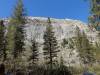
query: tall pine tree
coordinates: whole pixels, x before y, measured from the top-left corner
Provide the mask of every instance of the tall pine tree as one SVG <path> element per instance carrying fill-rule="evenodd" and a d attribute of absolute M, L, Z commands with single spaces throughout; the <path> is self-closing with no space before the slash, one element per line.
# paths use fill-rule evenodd
<path fill-rule="evenodd" d="M 10 33 L 13 33 L 11 35 L 13 36 L 10 36 L 8 35 L 10 39 L 9 42 L 11 42 L 10 45 L 11 43 L 10 47 L 12 48 L 10 48 L 12 51 L 13 59 L 14 75 L 15 75 L 15 71 L 17 67 L 20 67 L 24 65 L 25 64 L 22 65 L 18 64 L 22 62 L 21 58 L 23 55 L 22 56 L 24 49 L 25 51 L 24 45 L 25 47 L 25 42 L 24 44 L 25 38 L 25 30 L 24 30 L 26 22 L 25 16 L 26 16 L 23 4 L 23 1 L 22 0 L 18 0 L 18 1 L 14 9 L 14 11 L 11 17 L 10 22 L 10 26 L 9 24 L 10 28 L 8 29 L 12 29 L 8 31 L 14 31 Z M 11 46 L 12 45 L 14 46 Z"/>
<path fill-rule="evenodd" d="M 53 31 L 53 28 L 51 24 L 50 18 L 48 18 L 48 22 L 47 20 L 48 24 L 46 30 L 44 33 L 44 38 L 43 36 L 44 42 L 43 52 L 44 50 L 43 54 L 44 52 L 44 58 L 45 58 L 47 62 L 45 63 L 49 64 L 51 69 L 53 68 L 53 63 L 54 65 L 55 61 L 58 61 L 54 59 L 57 58 L 57 52 L 59 52 L 58 47 L 57 41 L 55 35 Z"/>
<path fill-rule="evenodd" d="M 14 25 L 15 29 L 14 36 L 14 40 L 13 38 L 14 42 L 14 46 L 13 51 L 14 58 L 17 58 L 24 50 L 24 44 L 25 46 L 24 42 L 25 38 L 25 33 L 24 29 L 26 20 L 25 19 L 25 14 L 26 16 L 25 12 L 22 0 L 18 0 L 17 5 L 16 3 L 15 10 L 14 11 L 11 19 L 10 22 L 11 25 Z"/>

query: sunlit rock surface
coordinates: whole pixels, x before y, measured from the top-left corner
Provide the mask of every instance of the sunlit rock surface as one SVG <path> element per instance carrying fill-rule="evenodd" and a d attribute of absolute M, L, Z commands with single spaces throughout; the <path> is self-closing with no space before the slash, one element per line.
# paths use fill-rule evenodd
<path fill-rule="evenodd" d="M 85 32 L 86 33 L 88 38 L 91 42 L 95 42 L 97 38 L 97 32 L 95 30 L 93 31 L 89 28 L 87 24 L 82 22 L 78 20 L 66 19 L 59 19 L 51 18 L 51 21 L 53 28 L 54 33 L 55 31 L 55 35 L 58 41 L 58 45 L 60 46 L 60 52 L 58 54 L 58 59 L 59 61 L 61 57 L 62 57 L 65 64 L 65 65 L 69 65 L 70 62 L 70 65 L 79 65 L 80 62 L 78 57 L 78 53 L 76 49 L 73 50 L 68 48 L 68 46 L 67 44 L 65 48 L 62 48 L 61 44 L 63 39 L 68 39 L 74 37 L 75 37 L 75 33 L 76 27 L 79 27 L 80 30 Z M 26 40 L 27 38 L 26 43 L 27 48 L 26 52 L 26 56 L 28 56 L 32 53 L 31 52 L 28 47 L 31 45 L 30 41 L 32 40 L 30 39 L 36 38 L 36 40 L 39 44 L 39 47 L 40 59 L 39 63 L 43 63 L 43 49 L 42 51 L 43 45 L 43 35 L 47 25 L 47 18 L 43 17 L 26 17 L 27 21 L 26 28 L 25 27 L 26 33 Z M 8 19 L 4 19 L 5 22 L 4 23 L 6 26 L 9 22 L 9 20 Z M 70 53 L 72 53 L 71 57 L 70 54 Z"/>

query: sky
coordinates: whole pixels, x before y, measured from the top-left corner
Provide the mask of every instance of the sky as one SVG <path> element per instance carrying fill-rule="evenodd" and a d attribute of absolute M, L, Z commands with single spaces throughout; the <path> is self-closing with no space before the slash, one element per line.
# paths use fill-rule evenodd
<path fill-rule="evenodd" d="M 87 19 L 89 15 L 89 3 L 83 0 L 23 0 L 26 11 L 28 16 L 43 17 L 49 17 L 63 19 L 67 18 L 69 19 L 73 19 L 80 20 L 84 22 L 88 22 L 88 19 Z M 0 18 L 3 18 L 10 17 L 13 12 L 13 10 L 17 0 L 0 0 Z"/>

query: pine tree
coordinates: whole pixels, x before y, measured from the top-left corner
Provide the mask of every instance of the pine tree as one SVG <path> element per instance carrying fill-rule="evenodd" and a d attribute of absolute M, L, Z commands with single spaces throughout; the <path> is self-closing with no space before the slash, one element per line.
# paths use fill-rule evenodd
<path fill-rule="evenodd" d="M 90 64 L 94 63 L 95 59 L 94 58 L 94 52 L 92 46 L 87 38 L 87 37 L 85 33 L 84 31 L 82 34 L 83 38 L 82 36 L 82 53 L 83 55 L 81 57 L 85 65 L 86 64 Z"/>
<path fill-rule="evenodd" d="M 81 61 L 85 64 L 92 64 L 94 61 L 94 55 L 93 51 L 92 46 L 87 38 L 86 34 L 85 33 L 80 31 L 78 27 L 76 30 L 77 32 L 76 33 L 75 44 L 79 54 Z"/>
<path fill-rule="evenodd" d="M 6 30 L 2 19 L 0 22 L 0 58 L 4 60 L 1 61 L 5 61 L 7 57 L 7 52 L 6 54 L 7 49 L 6 46 L 7 46 L 6 42 L 6 38 L 5 34 Z"/>
<path fill-rule="evenodd" d="M 48 65 L 49 63 L 50 65 L 51 70 L 53 66 L 53 64 L 56 62 L 54 61 L 58 61 L 54 59 L 57 57 L 57 52 L 59 52 L 56 38 L 54 34 L 52 25 L 51 24 L 50 18 L 48 18 L 48 24 L 45 32 L 44 33 L 44 38 L 43 36 L 44 41 L 44 45 L 43 49 L 44 53 L 44 57 L 46 60 Z"/>
<path fill-rule="evenodd" d="M 30 60 L 32 60 L 32 63 L 35 64 L 37 63 L 39 54 L 38 49 L 38 44 L 35 39 L 33 39 L 31 40 L 32 44 L 31 48 L 32 52 L 32 55 L 30 56 Z"/>
<path fill-rule="evenodd" d="M 14 49 L 13 54 L 15 59 L 16 58 L 25 50 L 24 47 L 25 43 L 24 45 L 25 35 L 24 26 L 25 28 L 24 24 L 25 26 L 25 20 L 26 22 L 25 17 L 25 13 L 22 0 L 18 0 L 18 2 L 15 8 L 14 12 L 10 21 L 11 26 L 12 25 L 14 25 L 15 29 L 14 36 L 14 47 L 13 51 Z"/>
<path fill-rule="evenodd" d="M 14 75 L 15 75 L 15 71 L 17 67 L 19 67 L 20 64 L 19 63 L 23 60 L 20 60 L 23 55 L 22 56 L 24 49 L 25 51 L 24 45 L 25 47 L 25 42 L 24 44 L 25 38 L 25 30 L 24 30 L 26 22 L 25 16 L 26 16 L 23 4 L 23 1 L 22 0 L 18 0 L 18 1 L 14 9 L 13 15 L 11 17 L 10 22 L 10 26 L 9 24 L 10 28 L 8 29 L 12 29 L 8 31 L 14 31 L 10 33 L 13 33 L 11 35 L 13 36 L 9 36 L 9 33 L 8 35 L 10 39 L 9 42 L 11 42 L 10 45 L 11 43 L 10 47 L 12 48 L 10 48 L 12 51 L 13 58 L 13 62 L 14 66 L 13 65 L 14 69 Z M 22 64 L 21 66 L 23 66 Z M 11 46 L 12 45 L 14 46 Z M 19 60 L 21 61 L 18 61 Z"/>

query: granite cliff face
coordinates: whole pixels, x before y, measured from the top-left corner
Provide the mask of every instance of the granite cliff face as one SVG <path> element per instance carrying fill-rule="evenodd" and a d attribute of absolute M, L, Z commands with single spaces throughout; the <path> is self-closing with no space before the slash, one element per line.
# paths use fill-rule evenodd
<path fill-rule="evenodd" d="M 58 57 L 59 61 L 62 56 L 63 58 L 63 59 L 66 65 L 70 63 L 72 63 L 72 65 L 75 64 L 79 64 L 79 60 L 77 50 L 75 49 L 73 50 L 68 48 L 68 46 L 67 44 L 65 48 L 63 48 L 61 46 L 61 42 L 62 44 L 63 39 L 67 39 L 67 41 L 70 37 L 71 38 L 75 36 L 75 34 L 76 27 L 79 27 L 80 30 L 85 32 L 86 33 L 88 37 L 91 42 L 95 42 L 96 40 L 94 39 L 98 39 L 95 37 L 97 36 L 97 32 L 95 31 L 91 31 L 91 30 L 88 26 L 88 25 L 78 20 L 66 19 L 59 19 L 51 18 L 51 21 L 54 29 L 53 29 L 55 33 L 56 38 L 57 36 L 58 43 L 60 47 L 60 51 L 61 50 L 58 54 L 59 58 Z M 43 35 L 46 28 L 47 22 L 47 18 L 43 17 L 26 17 L 27 21 L 26 28 L 25 28 L 28 42 L 27 40 L 26 42 L 27 46 L 31 44 L 29 42 L 32 38 L 36 38 L 37 42 L 39 42 L 39 47 L 40 57 L 40 61 L 42 61 L 41 64 L 43 61 L 42 62 L 43 58 L 43 51 L 42 53 L 43 49 L 42 51 L 43 44 L 42 46 L 43 40 Z M 7 25 L 9 21 L 9 20 L 6 19 L 5 21 L 5 25 Z M 28 49 L 27 53 L 28 51 L 27 55 L 29 55 L 31 53 Z M 71 52 L 73 53 L 72 56 L 69 57 L 69 56 Z"/>

